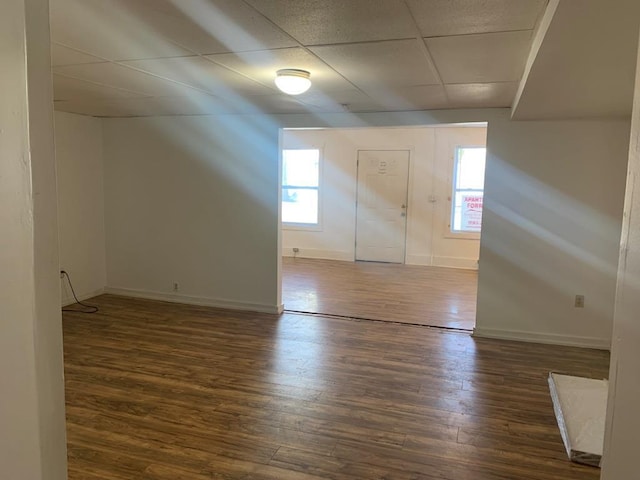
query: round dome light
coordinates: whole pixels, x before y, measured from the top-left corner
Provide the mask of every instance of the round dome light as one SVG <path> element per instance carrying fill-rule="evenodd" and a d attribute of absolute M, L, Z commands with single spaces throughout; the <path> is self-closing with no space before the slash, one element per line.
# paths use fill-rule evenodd
<path fill-rule="evenodd" d="M 275 84 L 281 92 L 291 95 L 298 95 L 307 91 L 311 87 L 310 72 L 304 70 L 294 69 L 283 69 L 276 72 Z"/>

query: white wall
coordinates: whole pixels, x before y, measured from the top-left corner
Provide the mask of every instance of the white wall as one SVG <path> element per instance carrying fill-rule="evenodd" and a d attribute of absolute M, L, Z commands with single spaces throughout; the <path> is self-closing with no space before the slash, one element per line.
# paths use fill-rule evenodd
<path fill-rule="evenodd" d="M 452 204 L 450 200 L 453 186 L 453 176 L 455 149 L 459 146 L 486 146 L 487 128 L 452 127 L 435 128 L 435 168 L 433 182 L 433 191 L 437 200 L 434 210 L 431 257 L 432 265 L 440 266 L 477 269 L 478 265 L 480 241 L 478 234 L 469 233 L 459 234 L 452 234 L 450 230 L 450 224 Z M 430 192 L 417 191 L 418 196 L 415 201 L 425 202 Z"/>
<path fill-rule="evenodd" d="M 283 255 L 292 256 L 294 246 L 300 249 L 298 256 L 353 261 L 355 257 L 357 166 L 358 150 L 410 150 L 410 156 L 406 250 L 406 263 L 413 264 L 477 268 L 479 238 L 453 238 L 448 232 L 450 204 L 446 197 L 450 196 L 452 164 L 452 154 L 456 145 L 485 144 L 486 127 L 406 127 L 402 128 L 382 128 L 285 130 L 282 142 L 282 148 L 318 148 L 322 150 L 321 207 L 321 230 L 309 230 L 283 227 Z M 437 203 L 428 202 L 431 195 L 436 195 Z"/>
<path fill-rule="evenodd" d="M 280 236 L 278 226 L 278 128 L 336 128 L 395 125 L 405 126 L 488 121 L 488 155 L 485 211 L 481 244 L 477 334 L 537 341 L 607 347 L 610 341 L 629 123 L 625 121 L 510 122 L 507 109 L 373 114 L 192 117 L 172 117 L 104 120 L 107 272 L 107 284 L 113 292 L 273 312 L 279 307 Z M 573 307 L 575 294 L 585 294 L 586 307 L 580 310 Z M 179 293 L 172 292 L 174 281 L 180 284 Z"/>
<path fill-rule="evenodd" d="M 489 124 L 483 231 L 481 244 L 476 334 L 481 335 L 606 348 L 610 345 L 626 163 L 630 124 L 626 121 L 560 121 L 514 122 L 498 120 Z M 575 294 L 585 295 L 585 308 L 574 308 Z"/>
<path fill-rule="evenodd" d="M 47 2 L 38 0 L 5 0 L 0 17 L 0 62 L 4 68 L 0 80 L 0 209 L 0 333 L 0 475 L 5 479 L 60 480 L 67 478 L 61 319 L 59 297 L 56 195 L 50 54 Z"/>
<path fill-rule="evenodd" d="M 270 117 L 262 115 L 241 115 L 189 117 L 163 117 L 103 120 L 107 292 L 192 303 L 273 312 L 281 308 L 280 276 L 281 266 L 281 231 L 279 227 L 279 137 L 281 128 L 310 127 L 326 128 L 475 122 L 508 116 L 507 109 L 372 114 L 284 115 Z M 178 292 L 173 291 L 174 282 L 179 284 Z"/>
<path fill-rule="evenodd" d="M 279 194 L 278 187 L 278 126 L 265 117 L 224 116 L 220 117 L 165 117 L 103 120 L 104 141 L 107 269 L 108 291 L 119 293 L 186 302 L 272 312 L 280 308 L 277 278 L 279 242 L 278 213 Z M 178 292 L 174 292 L 174 282 L 179 284 Z"/>
<path fill-rule="evenodd" d="M 638 477 L 638 445 L 640 441 L 640 416 L 637 409 L 640 404 L 640 376 L 637 369 L 640 364 L 640 320 L 640 247 L 640 173 L 640 70 L 637 70 L 636 79 L 626 192 L 618 274 L 610 370 L 610 382 L 603 462 L 601 479 L 606 480 L 629 479 Z M 640 66 L 640 50 L 638 56 Z"/>
<path fill-rule="evenodd" d="M 71 277 L 76 295 L 82 300 L 102 293 L 106 284 L 103 167 L 102 148 L 102 123 L 100 119 L 56 111 L 55 117 L 56 168 L 58 189 L 58 216 L 60 269 L 66 271 Z M 74 302 L 67 280 L 62 279 L 62 304 L 67 305 Z"/>

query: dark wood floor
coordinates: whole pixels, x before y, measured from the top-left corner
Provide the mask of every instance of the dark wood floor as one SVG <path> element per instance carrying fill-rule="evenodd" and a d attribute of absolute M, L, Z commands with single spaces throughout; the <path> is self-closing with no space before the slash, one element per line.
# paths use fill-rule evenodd
<path fill-rule="evenodd" d="M 400 322 L 404 323 L 472 330 L 475 325 L 477 289 L 477 271 L 435 267 L 369 262 L 355 262 L 283 257 L 283 302 L 286 310 Z"/>
<path fill-rule="evenodd" d="M 387 480 L 479 480 L 518 479 L 539 480 L 598 479 L 600 470 L 568 462 L 554 418 L 545 378 L 550 370 L 602 378 L 607 375 L 608 354 L 600 351 L 488 340 L 415 326 L 290 314 L 278 316 L 227 311 L 104 295 L 91 300 L 101 308 L 96 315 L 64 313 L 64 340 L 70 480 L 118 479 Z"/>

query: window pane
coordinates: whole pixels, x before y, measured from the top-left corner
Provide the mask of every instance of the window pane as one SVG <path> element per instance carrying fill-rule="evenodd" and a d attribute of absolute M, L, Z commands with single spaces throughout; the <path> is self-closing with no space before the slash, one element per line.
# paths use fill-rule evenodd
<path fill-rule="evenodd" d="M 486 147 L 460 147 L 456 149 L 455 166 L 455 181 L 453 195 L 451 218 L 451 231 L 456 232 L 480 232 L 483 202 L 484 175 L 486 160 Z"/>
<path fill-rule="evenodd" d="M 318 191 L 314 189 L 299 189 L 283 188 L 282 193 L 282 223 L 318 224 Z"/>
<path fill-rule="evenodd" d="M 483 191 L 466 192 L 456 192 L 454 196 L 453 209 L 453 214 L 452 231 L 461 232 L 481 232 L 481 225 L 483 202 Z"/>
<path fill-rule="evenodd" d="M 486 148 L 459 148 L 458 152 L 457 189 L 477 189 L 482 190 L 484 186 L 484 176 L 486 156 Z"/>
<path fill-rule="evenodd" d="M 306 150 L 283 150 L 282 181 L 283 186 L 291 185 L 292 186 L 304 186 L 317 187 L 319 184 L 319 150 L 315 149 L 310 149 Z"/>

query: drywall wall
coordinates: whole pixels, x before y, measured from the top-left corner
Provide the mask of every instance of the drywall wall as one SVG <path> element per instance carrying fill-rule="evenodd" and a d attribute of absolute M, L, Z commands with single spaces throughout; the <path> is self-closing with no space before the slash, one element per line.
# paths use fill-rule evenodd
<path fill-rule="evenodd" d="M 71 278 L 76 295 L 82 300 L 102 293 L 106 284 L 103 168 L 102 147 L 102 123 L 100 119 L 67 113 L 55 112 L 55 123 L 56 169 L 58 190 L 58 216 L 60 269 L 67 271 Z M 67 305 L 74 302 L 66 277 L 61 283 L 62 305 Z"/>
<path fill-rule="evenodd" d="M 47 2 L 32 0 L 8 0 L 3 3 L 0 18 L 0 61 L 4 67 L 0 79 L 0 219 L 2 230 L 0 252 L 0 412 L 0 465 L 2 479 L 61 480 L 66 478 L 66 451 L 60 298 L 58 274 L 56 193 L 53 133 L 52 90 L 50 72 L 50 52 Z"/>
<path fill-rule="evenodd" d="M 165 117 L 104 120 L 105 206 L 108 292 L 242 309 L 275 312 L 280 308 L 277 282 L 279 241 L 278 213 L 279 196 L 278 125 L 266 117 L 223 116 L 219 117 Z"/>
<path fill-rule="evenodd" d="M 410 157 L 405 263 L 470 268 L 477 268 L 479 238 L 464 238 L 450 234 L 449 225 L 452 155 L 456 145 L 485 145 L 486 127 L 406 127 L 402 128 L 378 128 L 285 130 L 282 142 L 282 148 L 319 148 L 322 154 L 320 197 L 320 227 L 312 229 L 284 226 L 282 239 L 283 255 L 292 256 L 294 247 L 299 249 L 298 256 L 353 261 L 355 257 L 357 159 L 359 150 L 409 150 Z"/>
<path fill-rule="evenodd" d="M 498 120 L 489 123 L 483 230 L 481 243 L 476 335 L 608 348 L 610 344 L 626 164 L 629 135 L 629 121 L 550 121 L 514 122 Z M 575 294 L 585 295 L 585 308 L 574 308 Z"/>
<path fill-rule="evenodd" d="M 640 377 L 637 372 L 640 361 L 640 319 L 637 314 L 640 310 L 640 194 L 640 99 L 640 69 L 636 72 L 635 89 L 624 212 L 619 262 L 610 370 L 610 384 L 605 434 L 605 444 L 601 479 L 612 480 L 638 478 L 637 447 L 640 441 L 640 416 L 637 411 L 640 400 Z M 638 56 L 640 66 L 640 50 Z"/>
<path fill-rule="evenodd" d="M 481 239 L 477 335 L 607 348 L 610 341 L 625 166 L 630 124 L 626 121 L 563 121 L 511 122 L 506 109 L 375 114 L 190 117 L 104 119 L 107 274 L 108 289 L 113 292 L 194 303 L 270 311 L 280 308 L 279 277 L 281 244 L 278 223 L 278 128 L 335 128 L 396 125 L 409 126 L 488 121 L 488 158 L 485 189 L 487 195 Z M 575 294 L 585 295 L 585 309 L 573 308 Z"/>
<path fill-rule="evenodd" d="M 188 303 L 273 312 L 280 310 L 281 233 L 279 226 L 279 138 L 282 128 L 318 127 L 327 128 L 401 125 L 406 126 L 485 121 L 491 118 L 508 118 L 508 109 L 427 112 L 312 115 L 241 115 L 189 117 L 163 117 L 103 120 L 106 252 L 107 264 L 107 292 Z"/>
<path fill-rule="evenodd" d="M 506 118 L 509 112 L 504 109 L 391 113 L 387 114 L 283 115 L 270 117 L 262 115 L 139 118 L 135 119 L 103 119 L 107 292 L 200 304 L 274 312 L 280 310 L 281 235 L 279 225 L 279 137 L 281 128 L 318 127 L 322 128 L 431 124 L 485 121 L 489 118 Z"/>

